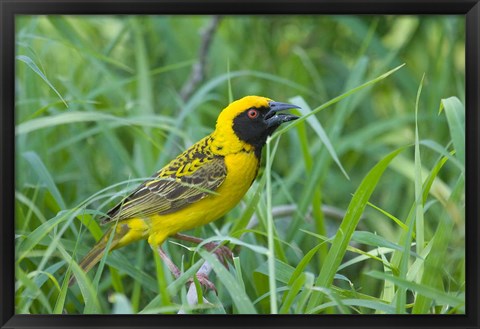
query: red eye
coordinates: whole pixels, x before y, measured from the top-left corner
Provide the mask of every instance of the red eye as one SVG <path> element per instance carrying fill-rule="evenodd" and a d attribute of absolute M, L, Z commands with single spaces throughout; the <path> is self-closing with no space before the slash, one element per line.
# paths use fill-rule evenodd
<path fill-rule="evenodd" d="M 257 118 L 259 114 L 258 110 L 254 109 L 249 109 L 251 110 L 248 110 L 247 114 L 250 119 L 254 119 Z"/>

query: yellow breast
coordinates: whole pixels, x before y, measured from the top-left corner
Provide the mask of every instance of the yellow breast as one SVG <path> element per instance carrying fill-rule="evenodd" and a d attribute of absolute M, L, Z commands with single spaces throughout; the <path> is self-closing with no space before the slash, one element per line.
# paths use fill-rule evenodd
<path fill-rule="evenodd" d="M 150 218 L 151 224 L 148 241 L 152 245 L 160 245 L 169 236 L 178 232 L 194 228 L 198 226 L 204 225 L 221 217 L 235 206 L 236 206 L 248 190 L 256 176 L 258 169 L 259 161 L 252 151 L 250 152 L 241 152 L 225 155 L 225 163 L 227 170 L 227 175 L 224 181 L 217 190 L 216 194 L 212 194 L 176 212 L 165 215 L 157 215 Z"/>

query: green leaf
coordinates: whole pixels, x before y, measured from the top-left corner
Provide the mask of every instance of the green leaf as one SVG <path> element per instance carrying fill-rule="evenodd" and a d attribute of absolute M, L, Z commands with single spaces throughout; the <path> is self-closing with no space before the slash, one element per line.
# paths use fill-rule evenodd
<path fill-rule="evenodd" d="M 257 312 L 254 307 L 251 301 L 236 278 L 220 263 L 217 258 L 208 252 L 202 249 L 199 249 L 198 252 L 204 259 L 210 263 L 219 280 L 220 280 L 225 287 L 229 293 L 239 313 L 244 314 L 256 314 Z"/>
<path fill-rule="evenodd" d="M 347 97 L 354 93 L 374 84 L 384 79 L 398 70 L 406 64 L 402 64 L 391 70 L 361 85 L 351 89 L 348 91 L 332 99 L 311 111 L 309 114 L 303 116 L 287 125 L 282 128 L 276 130 L 272 137 L 273 138 L 284 133 L 304 121 L 310 116 L 315 114 Z"/>
<path fill-rule="evenodd" d="M 402 251 L 403 247 L 400 246 L 383 238 L 383 237 L 373 233 L 365 231 L 356 231 L 352 236 L 352 240 L 356 241 L 356 242 L 376 247 L 383 247 L 395 250 Z M 421 257 L 417 254 L 411 252 L 410 254 L 416 257 Z"/>
<path fill-rule="evenodd" d="M 366 204 L 380 212 L 386 216 L 391 219 L 400 227 L 405 231 L 408 231 L 408 227 L 399 219 L 394 216 L 388 212 L 375 205 L 370 202 L 369 202 Z"/>
<path fill-rule="evenodd" d="M 28 234 L 26 238 L 20 243 L 16 250 L 16 254 L 18 258 L 17 262 L 21 261 L 23 258 L 28 257 L 29 252 L 52 230 L 61 223 L 68 220 L 82 211 L 78 209 L 77 210 L 61 211 L 55 216 L 36 228 L 35 230 Z"/>
<path fill-rule="evenodd" d="M 56 314 L 62 314 L 65 306 L 65 302 L 67 293 L 69 288 L 68 285 L 68 278 L 70 277 L 71 271 L 71 267 L 69 267 L 64 278 L 60 292 L 56 300 L 53 312 L 51 313 Z"/>
<path fill-rule="evenodd" d="M 324 244 L 324 242 L 322 242 L 310 250 L 309 251 L 302 259 L 298 264 L 293 273 L 292 273 L 288 282 L 289 285 L 293 284 L 293 280 L 294 282 L 298 277 L 302 273 L 313 257 Z"/>
<path fill-rule="evenodd" d="M 241 217 L 235 220 L 230 230 L 230 235 L 233 237 L 240 237 L 243 233 L 244 230 L 247 226 L 250 220 L 254 214 L 263 191 L 266 183 L 267 175 L 262 175 L 259 181 L 252 186 L 257 186 L 253 193 L 249 192 L 247 195 L 251 195 L 247 202 L 246 206 L 243 210 Z M 249 190 L 252 191 L 253 187 Z"/>
<path fill-rule="evenodd" d="M 99 112 L 94 113 L 77 111 L 70 111 L 44 117 L 37 118 L 21 123 L 16 126 L 16 135 L 26 134 L 37 130 L 67 124 L 74 124 L 80 122 L 100 122 L 105 121 L 109 124 L 129 126 L 138 125 L 149 127 L 160 128 L 166 131 L 172 131 L 182 135 L 180 131 L 173 128 L 172 125 L 173 119 L 163 116 L 155 115 L 157 116 L 135 116 L 123 118 Z"/>
<path fill-rule="evenodd" d="M 163 264 L 162 260 L 161 260 L 157 250 L 153 250 L 153 254 L 155 263 L 156 273 L 157 284 L 159 295 L 161 298 L 161 305 L 163 306 L 167 306 L 171 304 L 169 296 L 168 291 L 165 273 L 164 272 L 164 268 L 165 264 Z"/>
<path fill-rule="evenodd" d="M 298 297 L 295 309 L 295 314 L 304 314 L 305 312 L 305 308 L 309 298 L 312 292 L 312 288 L 314 284 L 314 279 L 315 279 L 313 275 L 306 275 L 306 279 L 305 281 L 304 288 Z"/>
<path fill-rule="evenodd" d="M 391 306 L 385 303 L 376 301 L 359 299 L 341 299 L 341 303 L 345 305 L 363 307 L 382 311 L 388 314 L 395 314 L 395 309 Z M 328 302 L 319 306 L 318 306 L 313 309 L 308 313 L 316 313 L 322 310 L 333 306 L 337 306 L 337 302 L 333 301 L 332 302 Z"/>
<path fill-rule="evenodd" d="M 17 289 L 23 288 L 25 298 L 21 298 L 19 305 L 16 305 L 16 307 L 19 311 L 19 313 L 30 313 L 29 309 L 30 301 L 34 299 L 38 300 L 43 307 L 50 313 L 52 313 L 51 305 L 47 297 L 44 292 L 35 285 L 34 280 L 29 277 L 20 267 L 17 266 L 15 276 L 16 274 L 16 285 Z"/>
<path fill-rule="evenodd" d="M 270 143 L 271 139 L 267 139 L 266 146 L 266 158 L 265 175 L 267 178 L 265 191 L 266 197 L 266 219 L 268 252 L 267 256 L 268 266 L 268 272 L 270 296 L 270 314 L 278 314 L 277 296 L 272 292 L 276 292 L 276 280 L 275 263 L 276 259 L 275 254 L 275 249 L 274 238 L 276 235 L 274 228 L 272 213 L 272 195 L 271 172 L 272 163 L 279 141 L 278 137 L 272 151 L 270 148 Z"/>
<path fill-rule="evenodd" d="M 420 144 L 426 146 L 439 154 L 444 156 L 448 158 L 448 162 L 449 161 L 455 165 L 462 172 L 466 171 L 465 170 L 465 164 L 460 162 L 453 154 L 456 153 L 453 151 L 452 153 L 448 152 L 447 148 L 443 146 L 432 140 L 422 140 L 421 139 Z"/>
<path fill-rule="evenodd" d="M 424 236 L 425 236 L 423 208 L 423 194 L 422 189 L 423 185 L 422 172 L 422 167 L 420 150 L 418 124 L 418 112 L 419 102 L 425 76 L 424 73 L 418 88 L 415 106 L 415 155 L 414 159 L 415 165 L 415 179 L 414 188 L 415 186 L 416 214 L 415 220 L 416 226 L 416 232 L 415 230 L 417 244 L 416 245 L 416 249 L 418 254 L 420 254 L 424 248 L 425 240 Z"/>
<path fill-rule="evenodd" d="M 286 294 L 285 300 L 279 310 L 279 314 L 288 314 L 295 298 L 301 291 L 305 285 L 307 281 L 307 277 L 309 277 L 312 282 L 314 278 L 313 274 L 303 272 L 305 273 L 301 273 L 289 288 L 288 292 Z"/>
<path fill-rule="evenodd" d="M 437 305 L 448 305 L 454 307 L 458 307 L 463 308 L 465 303 L 464 299 L 457 296 L 452 295 L 426 285 L 419 284 L 411 281 L 376 271 L 371 271 L 365 274 L 378 279 L 384 280 L 388 280 L 405 289 L 407 289 L 429 298 L 434 299 Z"/>
<path fill-rule="evenodd" d="M 450 130 L 450 134 L 456 151 L 456 155 L 461 164 L 465 164 L 465 108 L 461 102 L 457 97 L 449 97 L 441 100 L 439 112 L 443 109 L 445 112 Z"/>
<path fill-rule="evenodd" d="M 27 151 L 22 154 L 25 159 L 30 163 L 31 167 L 36 174 L 40 182 L 42 182 L 46 187 L 55 200 L 60 209 L 65 209 L 66 205 L 53 179 L 48 170 L 45 166 L 43 162 L 40 158 L 35 152 L 31 151 Z"/>
<path fill-rule="evenodd" d="M 287 284 L 289 284 L 295 270 L 293 267 L 277 259 L 275 259 L 274 267 L 275 266 L 276 279 L 280 282 Z M 269 271 L 268 262 L 263 262 L 259 267 L 255 269 L 255 272 L 264 274 L 264 275 L 268 277 L 269 275 Z"/>
<path fill-rule="evenodd" d="M 29 66 L 46 84 L 54 91 L 68 109 L 68 104 L 57 90 L 42 72 L 30 57 L 23 55 L 19 55 L 15 57 L 17 58 L 16 59 L 23 62 Z"/>
<path fill-rule="evenodd" d="M 185 283 L 191 278 L 192 278 L 205 261 L 200 259 L 181 275 L 173 282 L 169 284 L 167 288 L 170 296 L 178 296 L 181 289 L 184 288 Z M 150 301 L 139 313 L 144 313 L 148 314 L 151 313 L 155 313 L 158 307 L 161 303 L 161 297 L 162 296 L 158 295 Z M 152 287 L 157 287 L 157 283 L 153 280 L 149 280 L 149 284 L 144 286 L 153 291 L 155 289 Z M 157 288 L 154 292 L 158 293 Z M 171 309 L 168 306 L 167 309 Z"/>
<path fill-rule="evenodd" d="M 335 150 L 329 138 L 326 133 L 321 124 L 315 116 L 309 115 L 312 111 L 309 106 L 302 97 L 296 96 L 298 97 L 291 98 L 290 102 L 301 107 L 299 110 L 303 115 L 307 117 L 307 121 L 312 128 L 318 136 L 335 162 L 342 172 L 347 179 L 349 179 L 348 175 L 341 163 Z"/>
<path fill-rule="evenodd" d="M 402 147 L 389 154 L 375 165 L 365 177 L 353 196 L 348 208 L 345 216 L 336 234 L 324 264 L 323 264 L 318 278 L 316 282 L 315 286 L 329 288 L 346 251 L 348 244 L 359 221 L 368 201 L 384 171 L 392 160 L 407 147 Z M 306 310 L 310 311 L 322 302 L 323 296 L 320 292 L 313 292 Z"/>

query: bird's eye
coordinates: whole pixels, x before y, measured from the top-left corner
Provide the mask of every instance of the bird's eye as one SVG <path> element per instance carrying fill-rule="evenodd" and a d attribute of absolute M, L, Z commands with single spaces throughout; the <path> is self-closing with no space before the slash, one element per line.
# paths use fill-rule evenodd
<path fill-rule="evenodd" d="M 254 119 L 258 117 L 259 113 L 258 110 L 254 109 L 249 109 L 247 113 L 247 114 L 250 119 Z"/>

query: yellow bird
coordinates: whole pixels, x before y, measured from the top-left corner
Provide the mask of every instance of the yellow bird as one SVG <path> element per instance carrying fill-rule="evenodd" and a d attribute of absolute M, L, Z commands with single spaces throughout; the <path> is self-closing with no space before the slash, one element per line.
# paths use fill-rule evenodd
<path fill-rule="evenodd" d="M 266 140 L 281 124 L 299 118 L 293 114 L 278 113 L 281 111 L 299 107 L 291 104 L 276 102 L 268 98 L 257 96 L 247 96 L 228 105 L 219 115 L 213 132 L 193 145 L 140 185 L 129 195 L 108 211 L 101 224 L 116 222 L 104 235 L 80 263 L 81 268 L 87 272 L 101 260 L 111 235 L 110 250 L 117 249 L 138 240 L 147 239 L 153 249 L 158 248 L 161 257 L 165 259 L 165 255 L 160 248 L 161 244 L 170 236 L 197 242 L 202 240 L 176 233 L 204 225 L 221 217 L 234 207 L 240 201 L 256 178 L 260 164 L 261 152 Z"/>

